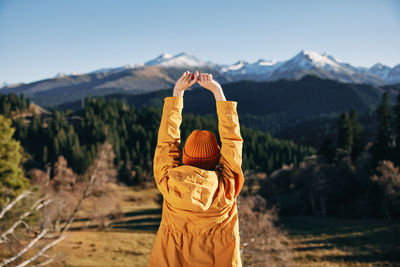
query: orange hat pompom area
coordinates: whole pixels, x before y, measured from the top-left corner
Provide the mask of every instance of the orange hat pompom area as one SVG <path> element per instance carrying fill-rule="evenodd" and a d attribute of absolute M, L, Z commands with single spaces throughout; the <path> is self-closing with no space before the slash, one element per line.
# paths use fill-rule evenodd
<path fill-rule="evenodd" d="M 183 149 L 182 164 L 194 166 L 200 168 L 210 170 L 215 167 L 219 160 L 220 152 L 220 148 L 218 144 L 215 136 L 212 132 L 205 130 L 194 130 L 188 137 L 185 144 Z"/>

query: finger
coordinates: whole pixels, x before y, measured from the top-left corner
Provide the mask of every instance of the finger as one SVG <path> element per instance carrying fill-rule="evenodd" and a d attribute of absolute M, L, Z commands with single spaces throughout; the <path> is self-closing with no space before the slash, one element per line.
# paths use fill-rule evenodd
<path fill-rule="evenodd" d="M 213 75 L 211 74 L 209 74 L 211 81 L 213 79 Z"/>
<path fill-rule="evenodd" d="M 205 83 L 206 80 L 207 82 L 206 77 L 205 73 L 202 73 L 202 79 Z"/>
<path fill-rule="evenodd" d="M 180 78 L 180 80 L 184 81 L 185 80 L 187 76 L 187 72 L 184 72 Z"/>
<path fill-rule="evenodd" d="M 192 85 L 193 81 L 195 81 L 196 77 L 194 72 L 192 75 L 191 73 L 191 77 L 190 82 Z"/>
<path fill-rule="evenodd" d="M 188 80 L 189 83 L 191 83 L 193 79 L 194 75 L 193 73 L 190 73 Z"/>
<path fill-rule="evenodd" d="M 186 75 L 184 80 L 185 82 L 189 81 L 190 77 L 191 76 L 189 71 L 187 71 L 187 75 Z"/>
<path fill-rule="evenodd" d="M 195 75 L 196 83 L 199 79 L 199 73 L 200 72 L 196 71 Z"/>
<path fill-rule="evenodd" d="M 210 74 L 207 74 L 207 81 L 208 81 L 212 80 L 210 78 Z"/>
<path fill-rule="evenodd" d="M 203 81 L 203 77 L 201 72 L 199 75 L 199 79 L 202 83 Z"/>
<path fill-rule="evenodd" d="M 194 75 L 193 73 L 192 79 L 190 83 L 190 86 L 194 85 L 193 84 L 197 82 L 197 71 Z"/>

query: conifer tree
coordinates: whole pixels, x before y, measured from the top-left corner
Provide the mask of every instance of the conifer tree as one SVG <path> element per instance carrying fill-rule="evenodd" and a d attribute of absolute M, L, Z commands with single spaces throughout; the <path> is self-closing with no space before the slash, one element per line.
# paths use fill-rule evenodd
<path fill-rule="evenodd" d="M 384 92 L 381 103 L 376 110 L 376 115 L 378 126 L 376 140 L 373 147 L 373 154 L 375 167 L 379 161 L 384 160 L 390 160 L 392 153 L 392 137 L 391 133 L 392 131 L 392 118 L 390 102 L 388 92 Z"/>
<path fill-rule="evenodd" d="M 337 142 L 337 148 L 341 148 L 349 153 L 352 153 L 353 139 L 352 127 L 350 119 L 347 112 L 343 112 L 339 119 L 338 137 Z"/>
<path fill-rule="evenodd" d="M 11 119 L 6 118 L 0 114 L 0 205 L 4 204 L 7 198 L 14 198 L 21 191 L 29 186 L 29 180 L 24 176 L 24 172 L 21 163 L 23 150 L 21 146 L 19 141 L 13 139 L 13 135 L 15 131 L 15 129 L 11 127 Z"/>
<path fill-rule="evenodd" d="M 394 109 L 395 127 L 396 137 L 396 142 L 394 157 L 393 162 L 398 166 L 400 166 L 400 92 L 397 97 L 397 101 L 395 106 Z"/>
<path fill-rule="evenodd" d="M 46 164 L 48 160 L 48 149 L 46 145 L 43 147 L 42 158 L 43 164 Z"/>
<path fill-rule="evenodd" d="M 334 162 L 335 159 L 336 147 L 332 138 L 328 137 L 323 141 L 323 142 L 318 152 L 318 154 L 325 156 L 326 159 L 330 162 Z"/>
<path fill-rule="evenodd" d="M 31 99 L 29 95 L 28 95 L 25 100 L 26 102 L 26 107 L 29 109 L 31 103 Z"/>
<path fill-rule="evenodd" d="M 352 150 L 351 157 L 354 162 L 356 159 L 364 149 L 364 142 L 362 133 L 363 129 L 362 126 L 359 121 L 358 115 L 354 109 L 350 111 L 350 118 L 352 129 Z"/>
<path fill-rule="evenodd" d="M 41 125 L 40 117 L 35 112 L 32 117 L 31 123 L 29 128 L 30 134 L 32 134 L 34 137 L 39 131 L 39 129 Z"/>
<path fill-rule="evenodd" d="M 23 93 L 20 93 L 18 104 L 18 107 L 20 111 L 24 111 L 26 108 L 26 104 L 25 100 L 24 95 Z"/>

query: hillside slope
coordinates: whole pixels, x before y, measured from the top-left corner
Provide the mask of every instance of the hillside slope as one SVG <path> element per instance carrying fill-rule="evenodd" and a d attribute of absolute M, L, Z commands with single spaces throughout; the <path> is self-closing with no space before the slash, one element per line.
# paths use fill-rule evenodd
<path fill-rule="evenodd" d="M 360 114 L 369 114 L 377 107 L 384 91 L 390 91 L 393 103 L 399 88 L 391 86 L 380 88 L 362 84 L 348 84 L 320 78 L 313 76 L 306 76 L 298 81 L 281 80 L 274 82 L 265 82 L 243 81 L 222 85 L 227 99 L 238 102 L 238 110 L 241 123 L 249 127 L 267 131 L 279 138 L 291 139 L 298 143 L 310 145 L 315 147 L 319 145 L 327 135 L 333 135 L 336 130 L 337 117 L 343 112 L 349 112 L 353 109 Z M 211 93 L 203 88 L 193 88 L 185 93 L 184 102 L 184 112 L 199 114 L 216 114 L 215 102 Z M 128 104 L 139 108 L 143 106 L 162 106 L 163 98 L 171 95 L 172 89 L 167 89 L 140 95 L 118 94 L 109 95 L 104 98 L 116 98 L 124 101 Z M 79 101 L 60 105 L 59 108 L 76 110 L 81 108 L 83 104 Z"/>

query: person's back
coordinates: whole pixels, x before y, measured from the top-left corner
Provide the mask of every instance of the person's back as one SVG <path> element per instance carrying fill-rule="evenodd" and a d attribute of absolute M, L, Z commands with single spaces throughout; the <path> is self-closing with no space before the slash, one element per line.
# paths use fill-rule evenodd
<path fill-rule="evenodd" d="M 154 157 L 154 176 L 158 187 L 164 197 L 162 219 L 150 257 L 149 266 L 241 266 L 240 251 L 240 241 L 236 198 L 242 188 L 244 177 L 241 169 L 243 140 L 241 136 L 236 108 L 238 102 L 226 100 L 220 85 L 212 79 L 212 75 L 208 74 L 195 75 L 185 72 L 175 85 L 173 97 L 165 97 L 162 118 L 158 135 L 158 141 Z M 184 91 L 196 82 L 211 92 L 215 95 L 218 118 L 218 126 L 221 142 L 221 150 L 212 132 L 195 130 L 188 138 L 183 149 L 182 161 L 184 165 L 178 166 L 181 153 L 179 149 L 180 139 L 180 132 L 179 128 L 182 120 L 183 96 Z M 215 169 L 217 163 L 222 167 Z"/>

